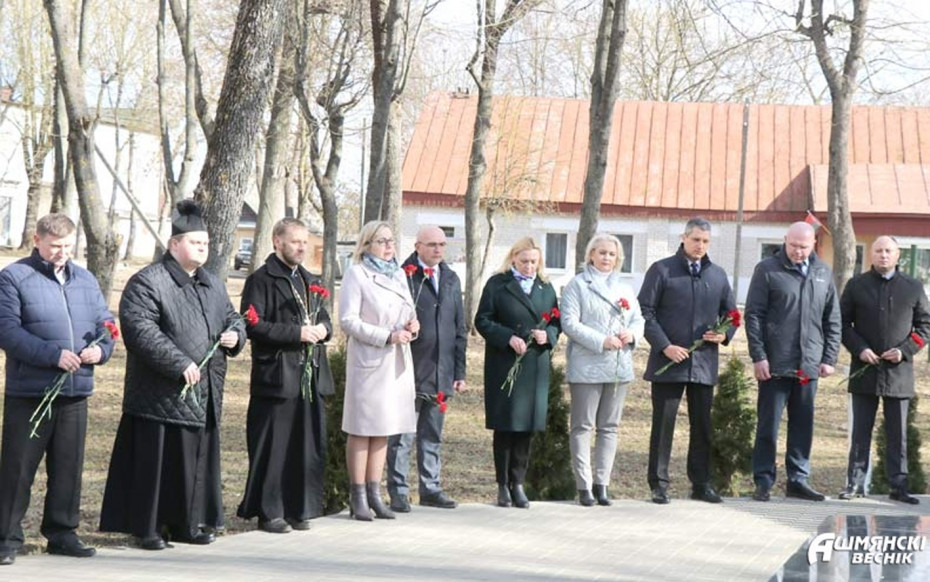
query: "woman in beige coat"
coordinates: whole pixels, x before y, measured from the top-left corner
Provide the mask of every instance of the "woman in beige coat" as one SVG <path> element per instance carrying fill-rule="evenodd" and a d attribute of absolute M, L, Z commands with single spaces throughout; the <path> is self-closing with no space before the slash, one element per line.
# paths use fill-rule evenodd
<path fill-rule="evenodd" d="M 353 264 L 344 276 L 339 301 L 340 328 L 348 335 L 345 400 L 342 429 L 348 434 L 347 461 L 351 492 L 349 513 L 359 520 L 370 521 L 373 513 L 378 518 L 393 519 L 394 515 L 381 498 L 380 483 L 385 461 L 388 436 L 416 431 L 414 374 L 409 344 L 415 338 L 419 328 L 407 280 L 395 257 L 395 240 L 387 223 L 375 221 L 365 224 L 359 235 Z"/>

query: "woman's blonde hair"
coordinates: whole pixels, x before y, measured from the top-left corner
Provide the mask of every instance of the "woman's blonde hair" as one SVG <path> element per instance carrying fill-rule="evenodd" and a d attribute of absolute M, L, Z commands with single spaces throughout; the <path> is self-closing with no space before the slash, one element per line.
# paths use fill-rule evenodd
<path fill-rule="evenodd" d="M 524 251 L 531 250 L 536 250 L 539 254 L 539 261 L 537 269 L 537 276 L 544 282 L 548 282 L 548 278 L 545 272 L 543 251 L 532 237 L 524 237 L 516 242 L 511 248 L 505 258 L 500 268 L 499 272 L 504 273 L 510 272 L 511 268 L 514 267 L 513 263 L 514 257 Z"/>
<path fill-rule="evenodd" d="M 362 255 L 369 250 L 371 243 L 382 229 L 390 229 L 390 225 L 386 222 L 382 221 L 370 221 L 363 226 L 359 234 L 356 247 L 352 257 L 354 263 L 360 263 L 362 260 Z M 396 242 L 395 240 L 395 256 L 396 254 Z"/>
<path fill-rule="evenodd" d="M 623 247 L 619 239 L 614 235 L 607 233 L 596 233 L 590 240 L 587 245 L 585 251 L 585 264 L 591 264 L 592 260 L 591 255 L 593 250 L 600 244 L 606 242 L 614 244 L 617 252 L 617 260 L 613 270 L 617 272 L 621 271 L 625 260 L 625 256 Z"/>

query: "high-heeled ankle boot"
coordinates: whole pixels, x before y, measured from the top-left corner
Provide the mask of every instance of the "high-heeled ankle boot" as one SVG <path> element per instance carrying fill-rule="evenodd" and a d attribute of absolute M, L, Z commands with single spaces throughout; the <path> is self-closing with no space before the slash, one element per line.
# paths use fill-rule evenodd
<path fill-rule="evenodd" d="M 366 486 L 363 484 L 350 484 L 350 516 L 361 521 L 372 521 L 372 516 L 367 499 Z"/>
<path fill-rule="evenodd" d="M 374 513 L 375 517 L 382 519 L 395 519 L 395 515 L 393 511 L 388 508 L 383 502 L 380 491 L 380 484 L 377 482 L 369 482 L 366 484 L 367 494 L 367 501 L 370 508 Z"/>
<path fill-rule="evenodd" d="M 607 486 L 595 484 L 593 487 L 593 494 L 598 504 L 602 506 L 610 506 L 612 503 L 608 496 L 607 491 Z"/>
<path fill-rule="evenodd" d="M 529 508 L 530 504 L 525 492 L 522 484 L 512 484 L 511 489 L 511 494 L 514 506 L 518 508 Z"/>
<path fill-rule="evenodd" d="M 505 484 L 498 484 L 498 494 L 497 505 L 500 507 L 512 507 L 512 500 L 508 486 Z"/>

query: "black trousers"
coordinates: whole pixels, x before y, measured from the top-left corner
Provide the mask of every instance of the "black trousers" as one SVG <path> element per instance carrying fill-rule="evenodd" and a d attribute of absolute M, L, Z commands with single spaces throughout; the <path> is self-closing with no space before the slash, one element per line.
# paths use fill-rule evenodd
<path fill-rule="evenodd" d="M 41 532 L 49 541 L 72 535 L 79 525 L 82 476 L 87 418 L 87 397 L 57 397 L 52 406 L 52 417 L 43 421 L 36 438 L 30 438 L 31 429 L 29 419 L 41 399 L 37 398 L 15 397 L 6 395 L 4 399 L 2 446 L 0 453 L 0 549 L 18 549 L 23 545 L 24 537 L 21 523 L 29 506 L 31 489 L 40 462 L 44 454 L 46 461 L 47 484 Z"/>
<path fill-rule="evenodd" d="M 494 430 L 493 435 L 493 450 L 495 466 L 496 480 L 498 484 L 509 485 L 523 484 L 525 479 L 529 461 L 532 432 L 515 432 Z"/>
<path fill-rule="evenodd" d="M 908 484 L 907 443 L 907 434 L 906 421 L 909 405 L 909 398 L 881 397 L 885 420 L 886 454 L 885 460 L 887 481 L 891 490 L 907 491 Z M 859 486 L 863 485 L 869 464 L 873 428 L 880 396 L 853 393 L 852 398 L 853 424 L 852 442 L 848 460 L 848 484 Z"/>
<path fill-rule="evenodd" d="M 651 490 L 659 487 L 668 488 L 669 481 L 668 469 L 672 447 L 677 413 L 682 395 L 687 390 L 687 396 L 690 430 L 687 463 L 687 475 L 694 488 L 706 487 L 710 480 L 711 414 L 713 399 L 713 386 L 693 383 L 652 383 L 652 406 L 653 410 L 647 478 Z"/>

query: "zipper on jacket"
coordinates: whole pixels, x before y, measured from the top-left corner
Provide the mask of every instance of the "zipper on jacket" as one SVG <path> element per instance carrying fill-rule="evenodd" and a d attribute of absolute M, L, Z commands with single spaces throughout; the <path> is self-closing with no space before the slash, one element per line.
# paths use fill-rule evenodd
<path fill-rule="evenodd" d="M 75 348 L 73 322 L 71 316 L 70 309 L 65 292 L 65 287 L 64 283 L 58 282 L 61 296 L 67 317 L 70 341 L 70 350 L 76 353 Z M 68 379 L 69 381 L 69 391 L 68 396 L 74 396 L 74 374 L 70 374 Z"/>

